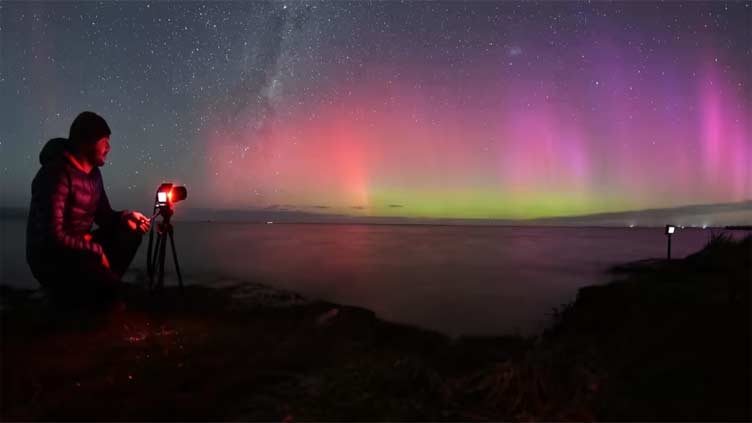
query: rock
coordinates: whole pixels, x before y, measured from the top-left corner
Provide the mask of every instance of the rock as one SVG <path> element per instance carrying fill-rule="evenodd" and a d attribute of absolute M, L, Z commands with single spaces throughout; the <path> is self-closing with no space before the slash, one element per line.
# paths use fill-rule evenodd
<path fill-rule="evenodd" d="M 316 326 L 324 326 L 330 324 L 333 319 L 339 314 L 339 308 L 333 308 L 328 311 L 320 315 L 316 320 Z"/>

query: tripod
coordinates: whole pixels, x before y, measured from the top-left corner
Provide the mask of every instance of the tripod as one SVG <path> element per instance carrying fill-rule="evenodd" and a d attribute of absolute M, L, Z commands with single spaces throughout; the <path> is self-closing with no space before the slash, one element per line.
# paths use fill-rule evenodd
<path fill-rule="evenodd" d="M 147 253 L 147 270 L 149 277 L 149 289 L 152 291 L 158 290 L 163 293 L 164 285 L 164 269 L 166 250 L 167 237 L 169 236 L 175 268 L 178 277 L 180 292 L 183 293 L 183 284 L 174 241 L 174 231 L 170 220 L 173 213 L 172 204 L 158 207 L 158 212 L 154 214 L 153 219 L 160 214 L 162 217 L 162 221 L 157 223 L 156 228 L 157 235 L 156 242 L 156 246 L 153 251 L 152 246 L 155 229 L 153 224 L 150 231 L 149 242 Z M 158 271 L 158 281 L 156 286 L 154 282 L 154 276 L 156 271 Z"/>

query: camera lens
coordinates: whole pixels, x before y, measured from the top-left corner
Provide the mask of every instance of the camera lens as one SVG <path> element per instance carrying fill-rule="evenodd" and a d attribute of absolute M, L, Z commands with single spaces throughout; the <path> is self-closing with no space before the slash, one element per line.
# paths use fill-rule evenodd
<path fill-rule="evenodd" d="M 171 198 L 172 202 L 176 202 L 181 201 L 187 198 L 187 191 L 186 187 L 182 186 L 177 186 L 172 188 L 172 194 Z"/>

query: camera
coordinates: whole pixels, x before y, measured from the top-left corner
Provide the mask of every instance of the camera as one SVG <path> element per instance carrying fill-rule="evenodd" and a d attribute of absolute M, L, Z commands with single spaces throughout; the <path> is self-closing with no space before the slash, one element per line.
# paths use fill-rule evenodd
<path fill-rule="evenodd" d="M 176 186 L 171 183 L 162 183 L 156 193 L 155 207 L 161 209 L 167 207 L 172 208 L 173 204 L 186 199 L 187 197 L 187 188 L 184 186 Z"/>

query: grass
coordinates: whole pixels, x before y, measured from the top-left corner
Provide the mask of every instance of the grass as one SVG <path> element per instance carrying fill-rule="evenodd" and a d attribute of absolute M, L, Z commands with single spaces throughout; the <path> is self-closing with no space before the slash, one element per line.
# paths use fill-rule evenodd
<path fill-rule="evenodd" d="M 318 301 L 306 301 L 290 293 L 268 294 L 270 289 L 253 285 L 245 290 L 265 294 L 238 299 L 232 288 L 218 289 L 190 286 L 182 298 L 169 289 L 163 298 L 152 298 L 136 287 L 127 291 L 127 310 L 61 311 L 34 297 L 33 292 L 0 288 L 2 300 L 2 420 L 476 420 L 696 420 L 749 421 L 749 407 L 749 304 L 751 236 L 739 242 L 718 234 L 701 251 L 682 260 L 660 261 L 624 268 L 619 279 L 607 285 L 582 288 L 575 301 L 553 310 L 551 327 L 538 337 L 483 337 L 451 339 L 434 332 L 382 321 L 368 310 Z"/>

